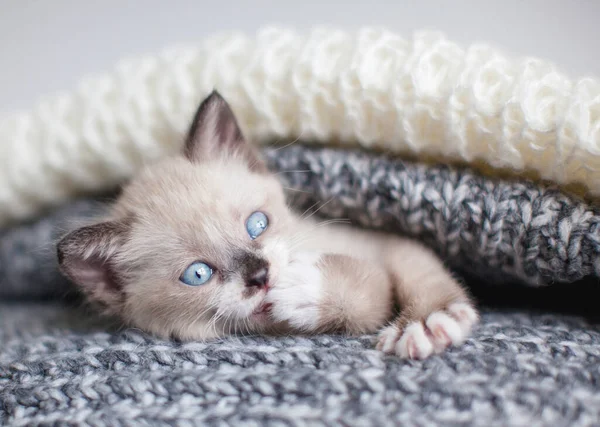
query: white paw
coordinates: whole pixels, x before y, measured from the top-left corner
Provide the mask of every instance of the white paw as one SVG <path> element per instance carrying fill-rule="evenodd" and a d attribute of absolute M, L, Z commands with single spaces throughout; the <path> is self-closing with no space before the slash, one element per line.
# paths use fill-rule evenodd
<path fill-rule="evenodd" d="M 424 322 L 418 321 L 410 323 L 401 332 L 396 325 L 388 326 L 381 331 L 378 337 L 377 349 L 387 353 L 393 353 L 403 358 L 414 359 L 424 359 L 435 353 L 439 353 L 451 345 L 457 346 L 463 343 L 468 336 L 472 328 L 478 320 L 478 314 L 472 306 L 466 303 L 453 303 L 444 311 L 438 311 L 430 314 Z"/>
<path fill-rule="evenodd" d="M 265 301 L 272 304 L 271 313 L 272 318 L 279 322 L 287 322 L 295 329 L 308 332 L 318 328 L 320 316 L 320 304 L 322 300 L 322 277 L 321 272 L 317 265 L 322 254 L 315 252 L 303 252 L 295 255 L 286 268 L 282 270 L 279 278 L 267 294 Z"/>

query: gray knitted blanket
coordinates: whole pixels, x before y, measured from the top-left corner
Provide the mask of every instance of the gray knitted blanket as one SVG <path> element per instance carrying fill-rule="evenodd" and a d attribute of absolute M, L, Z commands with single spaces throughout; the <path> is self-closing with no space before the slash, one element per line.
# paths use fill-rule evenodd
<path fill-rule="evenodd" d="M 581 318 L 554 314 L 538 314 L 524 307 L 546 307 L 549 300 L 574 312 L 596 314 L 600 243 L 600 210 L 557 191 L 527 183 L 485 179 L 465 170 L 400 161 L 365 153 L 295 146 L 265 150 L 270 164 L 291 190 L 293 204 L 302 210 L 316 203 L 322 216 L 346 217 L 361 225 L 416 236 L 439 252 L 451 267 L 462 274 L 476 297 L 497 308 L 484 309 L 482 323 L 465 346 L 422 362 L 406 362 L 373 351 L 372 337 L 346 338 L 333 336 L 272 338 L 266 337 L 233 338 L 211 344 L 163 342 L 134 330 L 124 330 L 58 301 L 38 301 L 68 294 L 70 288 L 56 269 L 54 242 L 75 221 L 88 219 L 104 209 L 106 198 L 80 199 L 37 220 L 0 231 L 0 425 L 257 425 L 290 426 L 313 425 L 385 425 L 578 426 L 597 425 L 600 418 L 600 327 Z M 506 303 L 521 309 L 497 309 Z"/>
<path fill-rule="evenodd" d="M 5 305 L 0 305 L 2 326 L 0 333 L 0 425 L 21 426 L 138 426 L 142 425 L 319 426 L 537 426 L 568 427 L 598 425 L 600 418 L 600 328 L 575 317 L 486 311 L 479 327 L 464 346 L 423 362 L 401 361 L 373 350 L 371 337 L 347 338 L 324 336 L 309 338 L 236 338 L 208 344 L 190 343 L 183 344 L 156 340 L 134 330 L 112 331 L 88 315 L 56 305 Z"/>

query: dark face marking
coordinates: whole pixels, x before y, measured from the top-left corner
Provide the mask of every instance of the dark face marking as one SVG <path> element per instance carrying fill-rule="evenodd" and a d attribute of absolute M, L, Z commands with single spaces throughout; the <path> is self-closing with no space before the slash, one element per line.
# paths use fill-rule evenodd
<path fill-rule="evenodd" d="M 268 287 L 269 264 L 267 260 L 251 252 L 243 251 L 238 254 L 234 258 L 234 269 L 238 271 L 242 278 L 246 287 L 242 295 L 246 298 L 248 298 Z"/>

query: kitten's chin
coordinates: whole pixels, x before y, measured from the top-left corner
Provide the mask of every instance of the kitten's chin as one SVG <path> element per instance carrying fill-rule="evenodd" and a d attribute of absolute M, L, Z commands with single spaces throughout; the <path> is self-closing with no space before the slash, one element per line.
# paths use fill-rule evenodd
<path fill-rule="evenodd" d="M 266 302 L 261 302 L 253 312 L 250 316 L 251 321 L 259 326 L 267 326 L 273 323 L 271 315 L 272 307 L 272 303 Z"/>

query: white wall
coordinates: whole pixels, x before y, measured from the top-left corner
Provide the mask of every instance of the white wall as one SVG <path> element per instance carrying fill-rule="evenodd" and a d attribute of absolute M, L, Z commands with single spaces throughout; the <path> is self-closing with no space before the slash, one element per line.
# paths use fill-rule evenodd
<path fill-rule="evenodd" d="M 351 29 L 366 25 L 380 25 L 408 36 L 413 30 L 427 28 L 442 30 L 452 39 L 464 44 L 476 41 L 487 41 L 511 53 L 537 56 L 552 60 L 573 76 L 588 75 L 600 76 L 600 0 L 356 0 L 336 1 L 330 0 L 253 0 L 244 1 L 168 0 L 0 0 L 0 50 L 2 69 L 0 83 L 0 112 L 30 107 L 39 96 L 71 88 L 82 75 L 109 70 L 120 57 L 154 52 L 173 43 L 192 42 L 216 31 L 235 29 L 253 31 L 263 25 L 274 24 L 289 25 L 303 30 L 314 25 L 328 25 Z"/>

